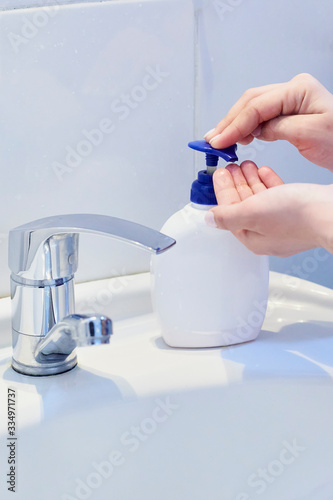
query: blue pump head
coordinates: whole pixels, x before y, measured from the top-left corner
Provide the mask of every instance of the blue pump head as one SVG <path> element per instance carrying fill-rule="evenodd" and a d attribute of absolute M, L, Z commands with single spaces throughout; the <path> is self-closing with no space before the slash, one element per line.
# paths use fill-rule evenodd
<path fill-rule="evenodd" d="M 213 185 L 213 174 L 216 169 L 220 157 L 229 162 L 233 162 L 238 160 L 236 153 L 237 146 L 236 144 L 224 149 L 215 149 L 210 146 L 210 144 L 203 140 L 188 142 L 189 147 L 195 150 L 206 153 L 206 162 L 207 170 L 198 172 L 198 178 L 192 183 L 191 192 L 191 202 L 204 205 L 216 205 L 217 203 Z"/>

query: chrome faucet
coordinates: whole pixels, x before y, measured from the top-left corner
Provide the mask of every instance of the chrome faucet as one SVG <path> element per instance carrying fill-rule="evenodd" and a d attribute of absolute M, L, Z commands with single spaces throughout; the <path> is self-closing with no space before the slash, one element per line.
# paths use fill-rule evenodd
<path fill-rule="evenodd" d="M 65 372 L 76 366 L 77 362 L 75 347 L 81 345 L 108 344 L 112 333 L 112 321 L 101 315 L 75 315 L 74 286 L 74 277 L 78 264 L 78 255 L 79 233 L 95 233 L 126 241 L 155 253 L 162 253 L 175 244 L 175 240 L 157 231 L 138 224 L 114 217 L 86 214 L 70 214 L 43 218 L 15 228 L 9 232 L 9 266 L 11 270 L 12 326 L 12 339 L 13 349 L 12 366 L 16 371 L 28 375 L 52 375 Z"/>

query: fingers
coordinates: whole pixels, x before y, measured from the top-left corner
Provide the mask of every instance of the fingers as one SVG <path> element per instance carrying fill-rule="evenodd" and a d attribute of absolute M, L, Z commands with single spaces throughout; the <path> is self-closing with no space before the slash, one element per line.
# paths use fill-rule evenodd
<path fill-rule="evenodd" d="M 278 116 L 281 114 L 283 107 L 283 95 L 280 90 L 275 90 L 251 99 L 229 125 L 218 135 L 213 138 L 210 142 L 211 146 L 215 148 L 224 148 L 241 140 L 251 134 L 262 123 Z"/>
<path fill-rule="evenodd" d="M 285 184 L 284 183 L 283 181 L 270 167 L 266 166 L 263 166 L 258 169 L 258 175 L 261 181 L 264 185 L 266 188 L 270 188 Z"/>
<path fill-rule="evenodd" d="M 215 171 L 213 178 L 215 194 L 219 205 L 230 205 L 236 203 L 240 203 L 241 199 L 236 188 L 231 172 L 227 169 L 220 168 Z"/>
<path fill-rule="evenodd" d="M 258 173 L 258 169 L 255 163 L 250 161 L 246 161 L 241 164 L 240 168 L 238 165 L 229 165 L 226 167 L 232 175 L 234 183 L 239 195 L 241 201 L 245 200 L 251 196 L 257 191 L 257 192 L 265 190 L 266 188 L 259 178 Z M 251 188 L 254 187 L 255 191 Z"/>
<path fill-rule="evenodd" d="M 234 184 L 236 190 L 238 194 L 241 202 L 242 201 L 249 197 L 253 195 L 251 188 L 248 184 L 246 177 L 245 177 L 241 167 L 235 164 L 230 164 L 226 168 L 230 173 L 232 177 Z"/>
<path fill-rule="evenodd" d="M 229 111 L 225 118 L 221 120 L 215 128 L 206 133 L 204 137 L 207 142 L 209 142 L 215 136 L 221 133 L 238 115 L 251 99 L 252 99 L 276 88 L 284 84 L 272 84 L 270 85 L 262 86 L 247 90 L 242 96 L 232 107 Z"/>
<path fill-rule="evenodd" d="M 287 84 L 283 84 L 275 86 L 271 89 L 252 98 L 246 102 L 240 109 L 237 115 L 229 122 L 229 119 L 222 124 L 223 128 L 221 133 L 215 134 L 209 141 L 212 147 L 217 148 L 225 148 L 237 142 L 248 141 L 253 132 L 255 136 L 262 138 L 262 130 L 258 129 L 259 126 L 281 115 L 289 115 L 295 113 L 300 107 L 304 91 L 295 92 L 296 85 L 290 82 Z M 270 140 L 275 140 L 281 137 L 275 137 L 274 133 L 271 133 Z M 222 128 L 217 126 L 218 131 Z"/>
<path fill-rule="evenodd" d="M 243 144 L 248 144 L 256 137 L 270 141 L 281 139 L 287 140 L 299 148 L 304 140 L 310 137 L 309 132 L 304 124 L 306 119 L 311 125 L 311 119 L 319 116 L 332 108 L 332 96 L 328 90 L 313 77 L 308 74 L 299 74 L 286 83 L 269 85 L 247 90 L 230 110 L 224 119 L 219 122 L 217 126 L 205 135 L 205 140 L 210 143 L 213 148 L 225 148 L 236 142 Z"/>
<path fill-rule="evenodd" d="M 267 189 L 258 176 L 258 168 L 253 162 L 245 161 L 239 166 L 235 164 L 230 164 L 224 169 L 217 169 L 213 176 L 214 188 L 218 204 L 221 205 L 228 205 L 242 201 L 253 195 L 255 192 Z M 252 188 L 253 185 L 254 191 Z"/>
<path fill-rule="evenodd" d="M 240 166 L 233 164 L 228 165 L 225 169 L 218 169 L 214 174 L 213 180 L 216 197 L 219 206 L 211 210 L 209 218 L 205 221 L 210 225 L 222 229 L 226 229 L 231 231 L 246 245 L 245 241 L 248 236 L 246 231 L 250 231 L 259 234 L 260 213 L 263 213 L 262 199 L 252 195 L 266 192 L 270 188 L 284 184 L 280 177 L 269 167 L 261 167 L 259 170 L 253 161 L 244 161 Z"/>
<path fill-rule="evenodd" d="M 263 177 L 268 179 L 268 187 L 259 175 L 257 166 L 251 161 L 244 161 L 240 166 L 233 164 L 228 165 L 225 169 L 218 169 L 214 174 L 214 187 L 218 205 L 228 205 L 242 201 L 255 194 L 265 190 L 270 186 L 270 184 L 278 185 L 278 183 L 283 183 L 273 170 L 268 168 L 269 172 L 265 177 L 265 172 L 263 173 Z"/>
<path fill-rule="evenodd" d="M 254 162 L 250 161 L 244 161 L 241 165 L 242 172 L 253 194 L 255 194 L 264 191 L 268 187 L 262 180 L 259 176 L 259 171 L 257 167 Z"/>

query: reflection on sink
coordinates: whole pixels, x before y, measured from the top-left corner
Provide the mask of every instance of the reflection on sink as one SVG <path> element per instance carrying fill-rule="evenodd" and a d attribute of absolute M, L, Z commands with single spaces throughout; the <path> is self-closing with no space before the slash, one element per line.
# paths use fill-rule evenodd
<path fill-rule="evenodd" d="M 332 376 L 333 372 L 332 291 L 295 278 L 291 286 L 282 275 L 271 273 L 271 300 L 262 332 L 256 341 L 225 348 L 203 349 L 172 349 L 162 339 L 149 299 L 149 274 L 132 276 L 117 296 L 115 288 L 108 303 L 102 292 L 112 279 L 77 286 L 76 293 L 79 311 L 104 313 L 114 318 L 114 334 L 110 345 L 78 348 L 79 366 L 65 374 L 39 378 L 17 374 L 10 366 L 11 347 L 0 349 L 1 399 L 6 402 L 8 387 L 17 393 L 17 468 L 16 499 L 78 500 L 83 499 L 102 500 L 171 499 L 251 500 L 260 496 L 266 500 L 309 500 L 313 491 L 315 500 L 328 500 L 333 494 L 331 471 L 333 460 L 333 436 L 331 418 L 333 411 Z M 13 498 L 7 488 L 8 456 L 7 403 L 0 406 L 1 464 L 0 486 L 1 498 Z M 0 332 L 5 331 L 8 312 L 0 319 Z M 4 298 L 0 308 L 6 309 Z M 86 310 L 88 302 L 94 309 Z"/>

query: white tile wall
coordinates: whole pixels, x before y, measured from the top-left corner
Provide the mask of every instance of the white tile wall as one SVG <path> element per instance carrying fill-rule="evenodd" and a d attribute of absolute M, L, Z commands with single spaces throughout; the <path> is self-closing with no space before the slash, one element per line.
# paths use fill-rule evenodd
<path fill-rule="evenodd" d="M 11 227 L 39 217 L 61 213 L 87 212 L 108 214 L 129 219 L 158 229 L 168 216 L 188 201 L 188 190 L 194 174 L 193 157 L 186 145 L 195 135 L 197 139 L 218 121 L 248 87 L 286 80 L 303 70 L 312 73 L 333 91 L 332 34 L 333 3 L 329 0 L 282 0 L 278 2 L 263 0 L 126 0 L 84 2 L 57 0 L 0 0 L 0 16 L 0 147 L 1 169 L 0 200 L 0 294 L 8 294 L 7 233 Z M 126 245 L 101 238 L 84 236 L 81 241 L 79 281 L 148 269 L 149 256 Z M 258 143 L 241 149 L 240 159 L 252 158 L 260 164 L 269 164 L 287 181 L 331 183 L 333 174 L 309 164 L 289 144 Z M 320 261 L 311 252 L 286 259 L 272 259 L 272 268 L 332 286 L 333 257 Z"/>
<path fill-rule="evenodd" d="M 194 76 L 193 34 L 194 30 L 192 5 L 190 1 L 163 0 L 147 1 L 119 1 L 63 6 L 47 10 L 40 8 L 4 12 L 0 14 L 0 145 L 1 167 L 0 224 L 0 294 L 8 293 L 7 248 L 6 233 L 12 227 L 43 216 L 65 213 L 100 213 L 121 217 L 159 229 L 168 216 L 187 202 L 189 187 L 194 175 L 193 156 L 186 143 L 193 138 Z M 86 236 L 81 238 L 80 262 L 78 280 L 84 280 L 146 270 L 150 257 L 144 252 L 108 239 Z"/>
<path fill-rule="evenodd" d="M 73 4 L 82 3 L 80 4 L 87 3 L 101 3 L 109 0 L 0 0 L 0 10 L 7 10 L 22 9 L 34 7 L 39 7 L 43 8 L 51 6 L 57 6 Z"/>
<path fill-rule="evenodd" d="M 198 25 L 198 59 L 200 71 L 199 90 L 198 135 L 203 134 L 217 123 L 247 88 L 285 81 L 302 72 L 311 73 L 333 92 L 333 33 L 332 29 L 333 9 L 333 2 L 329 0 L 281 0 L 277 1 L 257 0 L 196 0 L 196 17 Z M 333 184 L 333 173 L 313 165 L 301 156 L 294 147 L 285 142 L 267 143 L 256 141 L 255 143 L 239 149 L 240 160 L 252 159 L 260 165 L 267 164 L 276 170 L 286 182 L 303 182 L 323 184 Z M 310 251 L 286 259 L 272 258 L 271 269 L 292 274 L 333 287 L 333 255 Z"/>

